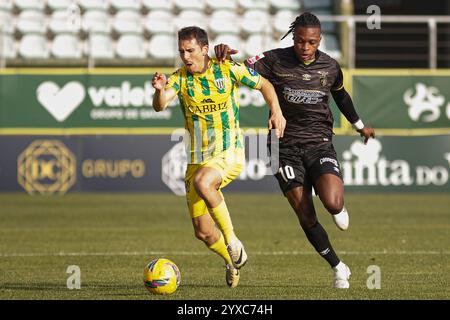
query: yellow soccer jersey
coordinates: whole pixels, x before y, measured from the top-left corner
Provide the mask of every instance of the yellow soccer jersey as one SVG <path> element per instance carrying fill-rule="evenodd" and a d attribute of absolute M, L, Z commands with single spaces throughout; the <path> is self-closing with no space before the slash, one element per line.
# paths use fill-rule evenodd
<path fill-rule="evenodd" d="M 203 163 L 225 151 L 232 151 L 236 149 L 242 149 L 244 145 L 243 138 L 239 125 L 239 118 L 238 85 L 242 84 L 255 89 L 261 89 L 262 78 L 258 73 L 242 64 L 227 60 L 225 63 L 219 64 L 216 59 L 211 59 L 207 70 L 201 74 L 188 72 L 185 66 L 176 71 L 170 76 L 166 89 L 172 88 L 176 91 L 185 120 L 185 127 L 190 135 L 189 140 L 190 158 L 187 162 L 195 164 Z"/>

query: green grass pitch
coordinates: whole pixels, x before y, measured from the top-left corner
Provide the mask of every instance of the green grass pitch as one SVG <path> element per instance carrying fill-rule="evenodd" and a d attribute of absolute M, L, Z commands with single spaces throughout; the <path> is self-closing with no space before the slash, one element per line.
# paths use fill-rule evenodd
<path fill-rule="evenodd" d="M 307 240 L 286 200 L 279 194 L 247 194 L 225 193 L 237 234 L 245 245 L 250 260 L 242 270 L 240 286 L 232 290 L 226 286 L 223 260 L 209 251 L 194 235 L 184 198 L 166 194 L 71 194 L 63 196 L 44 197 L 21 194 L 0 194 L 0 299 L 253 299 L 450 299 L 450 198 L 448 194 L 346 194 L 346 205 L 350 214 L 350 230 L 343 232 L 337 229 L 319 201 L 315 199 L 319 220 L 327 231 L 334 247 L 341 259 L 349 265 L 352 271 L 350 290 L 331 289 L 332 273 L 326 262 L 319 257 Z M 145 289 L 142 279 L 143 269 L 147 262 L 156 257 L 164 257 L 172 260 L 179 266 L 182 276 L 181 285 L 175 294 L 166 297 L 152 295 Z M 66 271 L 69 265 L 78 265 L 81 271 L 81 289 L 68 290 L 66 284 L 69 275 Z M 367 280 L 371 275 L 366 271 L 373 264 L 381 269 L 381 289 L 368 289 Z"/>

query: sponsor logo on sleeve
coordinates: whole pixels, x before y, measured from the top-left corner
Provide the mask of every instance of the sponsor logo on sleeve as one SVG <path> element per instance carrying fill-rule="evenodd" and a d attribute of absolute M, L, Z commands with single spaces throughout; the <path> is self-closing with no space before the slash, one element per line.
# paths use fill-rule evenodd
<path fill-rule="evenodd" d="M 252 76 L 257 76 L 258 74 L 255 70 L 247 66 L 247 69 Z"/>
<path fill-rule="evenodd" d="M 259 60 L 265 57 L 263 53 L 262 53 L 260 54 L 259 54 L 253 57 L 251 57 L 246 60 L 248 64 L 252 65 L 256 63 Z"/>

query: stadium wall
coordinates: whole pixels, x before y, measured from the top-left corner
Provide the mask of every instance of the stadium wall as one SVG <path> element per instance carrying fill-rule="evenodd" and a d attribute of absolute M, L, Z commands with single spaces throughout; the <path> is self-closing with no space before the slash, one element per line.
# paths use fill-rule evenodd
<path fill-rule="evenodd" d="M 83 192 L 104 191 L 173 192 L 180 195 L 184 192 L 183 174 L 186 163 L 184 144 L 177 128 L 184 122 L 175 102 L 165 113 L 155 113 L 151 106 L 152 92 L 150 80 L 155 69 L 144 69 L 6 69 L 0 72 L 0 173 L 0 191 L 25 191 L 31 194 L 60 194 L 77 191 Z M 450 192 L 449 176 L 450 160 L 450 92 L 448 86 L 450 71 L 400 70 L 353 70 L 345 72 L 346 86 L 352 94 L 358 110 L 364 121 L 377 129 L 377 138 L 365 146 L 332 104 L 337 136 L 334 141 L 347 191 Z M 244 192 L 279 192 L 265 149 L 267 134 L 264 128 L 268 112 L 259 92 L 241 88 L 241 122 L 247 141 L 247 165 L 241 176 L 226 190 Z M 158 70 L 169 74 L 172 70 L 162 68 Z"/>

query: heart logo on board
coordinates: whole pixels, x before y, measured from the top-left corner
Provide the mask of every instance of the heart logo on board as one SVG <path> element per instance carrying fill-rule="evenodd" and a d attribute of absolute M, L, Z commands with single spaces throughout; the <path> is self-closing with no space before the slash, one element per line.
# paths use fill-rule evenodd
<path fill-rule="evenodd" d="M 85 97 L 85 88 L 81 83 L 74 81 L 68 83 L 61 88 L 55 83 L 51 81 L 46 81 L 39 85 L 36 91 L 38 102 L 59 122 L 63 122 L 71 114 L 72 114 L 83 101 Z"/>

